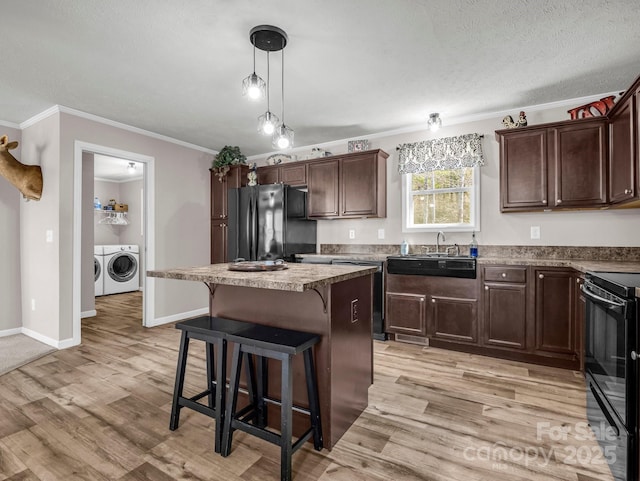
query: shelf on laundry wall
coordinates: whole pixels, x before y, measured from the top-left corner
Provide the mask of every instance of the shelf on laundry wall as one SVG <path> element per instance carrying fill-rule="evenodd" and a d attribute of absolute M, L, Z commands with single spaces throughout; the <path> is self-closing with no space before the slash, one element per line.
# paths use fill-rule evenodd
<path fill-rule="evenodd" d="M 129 223 L 128 216 L 127 212 L 118 211 L 100 210 L 94 210 L 95 214 L 99 215 L 99 224 L 118 225 L 128 225 Z"/>

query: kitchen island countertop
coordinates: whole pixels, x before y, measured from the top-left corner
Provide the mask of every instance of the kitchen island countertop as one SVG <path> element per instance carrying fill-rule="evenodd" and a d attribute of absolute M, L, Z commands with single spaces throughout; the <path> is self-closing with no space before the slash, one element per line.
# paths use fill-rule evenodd
<path fill-rule="evenodd" d="M 147 275 L 151 277 L 204 282 L 213 284 L 301 292 L 322 287 L 374 273 L 376 267 L 341 265 L 294 264 L 287 264 L 287 269 L 268 271 L 249 272 L 229 270 L 229 263 L 201 266 L 147 271 Z"/>

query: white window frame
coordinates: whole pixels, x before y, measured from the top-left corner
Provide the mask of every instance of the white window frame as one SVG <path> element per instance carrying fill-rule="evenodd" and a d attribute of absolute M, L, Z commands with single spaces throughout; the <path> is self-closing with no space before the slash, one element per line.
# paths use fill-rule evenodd
<path fill-rule="evenodd" d="M 467 224 L 433 224 L 428 226 L 422 225 L 416 225 L 412 223 L 413 215 L 413 204 L 411 196 L 411 174 L 402 174 L 402 231 L 406 233 L 419 232 L 435 232 L 439 231 L 450 232 L 480 232 L 480 181 L 481 175 L 479 166 L 473 167 L 473 183 L 470 197 L 472 201 L 470 216 L 470 222 Z"/>

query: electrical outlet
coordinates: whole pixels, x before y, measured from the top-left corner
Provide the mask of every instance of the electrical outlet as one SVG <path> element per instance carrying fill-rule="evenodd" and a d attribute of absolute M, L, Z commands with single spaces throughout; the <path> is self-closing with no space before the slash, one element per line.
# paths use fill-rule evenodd
<path fill-rule="evenodd" d="M 349 229 L 349 239 L 355 239 L 355 229 Z"/>
<path fill-rule="evenodd" d="M 378 239 L 384 239 L 385 237 L 385 230 L 384 228 L 380 228 L 379 230 L 378 228 Z"/>
<path fill-rule="evenodd" d="M 53 230 L 49 230 L 51 229 L 47 230 L 46 231 L 46 242 L 49 243 L 53 243 Z"/>
<path fill-rule="evenodd" d="M 36 309 L 35 299 L 31 299 L 31 307 L 32 311 L 35 311 Z"/>
<path fill-rule="evenodd" d="M 356 298 L 351 301 L 351 322 L 354 323 L 358 321 L 358 299 Z"/>
<path fill-rule="evenodd" d="M 540 239 L 540 226 L 532 226 L 531 225 L 530 234 L 531 239 Z"/>

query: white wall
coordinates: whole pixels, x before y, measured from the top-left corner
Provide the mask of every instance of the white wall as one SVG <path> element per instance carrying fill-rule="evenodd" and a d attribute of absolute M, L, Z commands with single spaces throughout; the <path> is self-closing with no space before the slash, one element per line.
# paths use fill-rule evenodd
<path fill-rule="evenodd" d="M 16 188 L 0 175 L 0 310 L 0 332 L 20 328 L 22 323 L 20 256 L 20 206 L 23 201 L 22 196 Z M 18 141 L 20 146 L 11 152 L 14 157 L 23 163 L 31 163 L 22 158 L 21 131 L 10 127 L 0 126 L 0 135 L 7 135 L 10 141 Z"/>
<path fill-rule="evenodd" d="M 401 216 L 401 178 L 397 171 L 397 145 L 404 143 L 471 133 L 484 134 L 483 145 L 486 165 L 481 168 L 481 229 L 477 236 L 480 245 L 545 245 L 568 246 L 640 246 L 640 209 L 632 209 L 597 211 L 577 211 L 526 213 L 501 213 L 499 203 L 499 146 L 495 138 L 495 130 L 502 128 L 501 118 L 473 122 L 446 127 L 446 116 L 443 120 L 444 127 L 434 134 L 426 130 L 418 132 L 374 138 L 370 138 L 370 149 L 380 148 L 390 154 L 387 163 L 387 219 L 326 220 L 318 222 L 318 244 L 400 244 L 405 237 L 410 244 L 435 244 L 435 233 L 419 233 L 403 234 Z M 529 125 L 568 119 L 567 108 L 559 108 L 550 110 L 527 113 Z M 471 238 L 470 233 L 447 233 L 447 244 L 467 245 Z M 347 142 L 324 147 L 334 154 L 345 153 L 347 149 Z M 530 226 L 540 226 L 541 238 L 537 240 L 530 240 Z M 385 240 L 378 240 L 377 234 L 379 228 L 385 229 Z M 352 241 L 348 236 L 349 229 L 356 229 L 356 238 Z"/>
<path fill-rule="evenodd" d="M 95 288 L 94 265 L 94 214 L 91 208 L 83 209 L 81 224 L 82 224 L 81 269 L 81 313 L 87 313 L 95 310 Z M 93 206 L 94 161 L 94 157 L 93 153 L 83 152 L 82 157 L 82 184 L 83 188 L 82 193 L 82 206 Z"/>
<path fill-rule="evenodd" d="M 61 219 L 60 196 L 63 189 L 71 190 L 68 186 L 64 186 L 64 176 L 72 177 L 72 173 L 62 171 L 60 163 L 60 114 L 54 114 L 24 129 L 22 133 L 22 159 L 24 163 L 37 164 L 41 165 L 43 177 L 43 193 L 40 201 L 36 202 L 21 203 L 21 222 L 20 251 L 22 282 L 22 324 L 24 328 L 54 341 L 70 337 L 60 330 L 60 301 L 62 294 L 60 272 L 60 251 L 71 244 L 71 239 L 63 235 L 60 226 Z M 53 243 L 46 242 L 46 230 L 52 231 Z M 32 300 L 35 304 L 35 309 L 32 308 Z"/>

